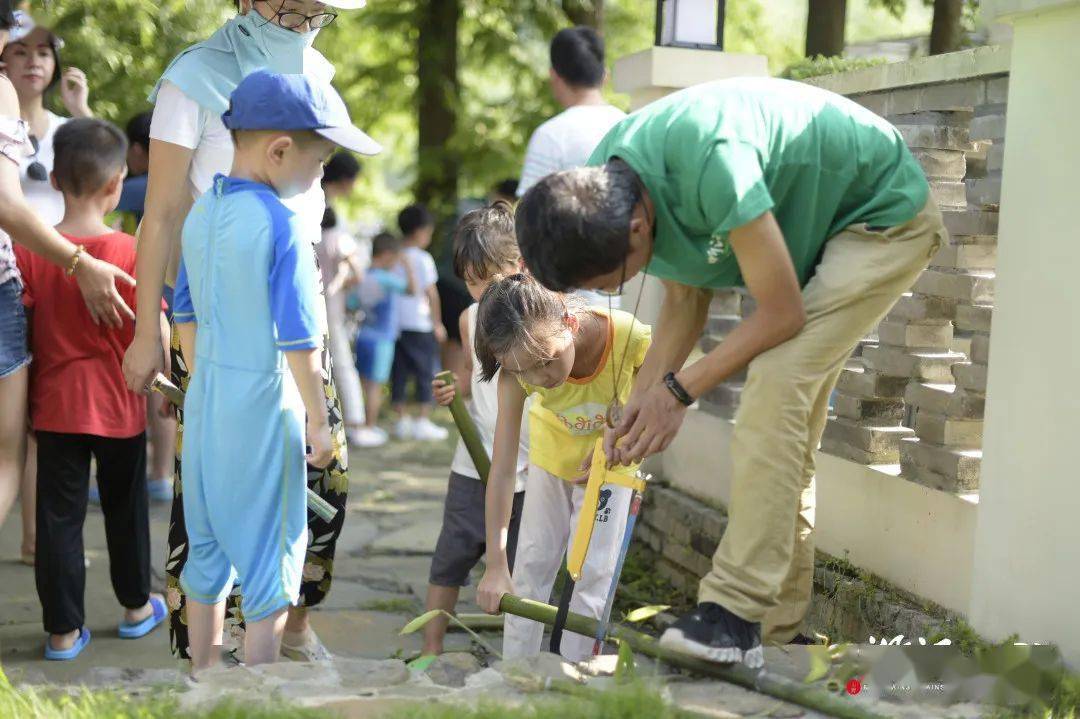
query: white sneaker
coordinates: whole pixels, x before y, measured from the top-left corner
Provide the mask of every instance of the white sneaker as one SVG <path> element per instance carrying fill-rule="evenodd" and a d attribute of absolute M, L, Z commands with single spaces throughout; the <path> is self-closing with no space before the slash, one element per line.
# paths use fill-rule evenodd
<path fill-rule="evenodd" d="M 350 433 L 349 440 L 350 444 L 354 445 L 361 448 L 372 448 L 381 446 L 387 443 L 388 437 L 384 431 L 379 428 L 363 427 Z"/>
<path fill-rule="evenodd" d="M 448 430 L 435 424 L 429 418 L 423 417 L 416 420 L 414 428 L 414 438 L 423 441 L 442 441 L 448 438 L 449 434 Z"/>
<path fill-rule="evenodd" d="M 416 438 L 415 436 L 416 424 L 411 417 L 405 416 L 398 420 L 393 427 L 393 434 L 396 439 L 406 441 Z"/>

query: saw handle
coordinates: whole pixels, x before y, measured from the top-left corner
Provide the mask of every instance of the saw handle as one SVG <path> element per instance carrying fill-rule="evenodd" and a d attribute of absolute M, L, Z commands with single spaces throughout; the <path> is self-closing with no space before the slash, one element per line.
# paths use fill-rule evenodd
<path fill-rule="evenodd" d="M 580 579 L 594 526 L 599 502 L 600 491 L 605 484 L 612 484 L 629 487 L 639 492 L 644 490 L 645 480 L 619 472 L 608 470 L 602 436 L 597 438 L 593 451 L 593 456 L 582 505 L 570 550 L 567 555 L 567 569 L 570 577 L 576 581 Z"/>

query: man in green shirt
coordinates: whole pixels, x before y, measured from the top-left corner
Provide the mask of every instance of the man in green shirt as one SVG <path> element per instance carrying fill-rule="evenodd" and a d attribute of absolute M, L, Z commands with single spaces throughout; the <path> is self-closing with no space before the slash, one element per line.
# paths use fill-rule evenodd
<path fill-rule="evenodd" d="M 551 290 L 586 288 L 616 290 L 641 270 L 665 280 L 666 293 L 650 349 L 617 427 L 606 438 L 609 459 L 632 463 L 668 447 L 693 400 L 745 366 L 749 368 L 732 440 L 734 471 L 727 529 L 699 588 L 699 606 L 665 633 L 661 643 L 714 661 L 762 664 L 761 641 L 785 643 L 796 637 L 809 605 L 813 577 L 814 454 L 827 418 L 828 399 L 844 364 L 858 340 L 874 327 L 923 270 L 946 234 L 922 170 L 892 125 L 843 97 L 802 84 L 774 79 L 745 78 L 699 85 L 655 102 L 617 124 L 596 149 L 588 167 L 549 175 L 525 195 L 517 211 L 517 236 L 528 269 Z M 682 367 L 704 328 L 713 288 L 746 287 L 758 308 L 703 359 Z"/>

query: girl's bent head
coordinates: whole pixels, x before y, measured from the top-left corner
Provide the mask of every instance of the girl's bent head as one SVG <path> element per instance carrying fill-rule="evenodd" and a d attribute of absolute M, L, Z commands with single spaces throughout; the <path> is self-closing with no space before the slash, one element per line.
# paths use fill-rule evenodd
<path fill-rule="evenodd" d="M 513 210 L 509 204 L 503 201 L 497 201 L 490 206 L 468 212 L 462 217 L 454 231 L 453 242 L 453 263 L 455 274 L 464 281 L 472 298 L 477 301 L 491 282 L 502 277 L 520 272 L 521 259 L 514 230 Z"/>
<path fill-rule="evenodd" d="M 483 381 L 489 381 L 499 369 L 513 374 L 525 382 L 547 388 L 554 388 L 564 383 L 570 375 L 575 359 L 574 333 L 578 330 L 578 319 L 568 308 L 564 297 L 546 289 L 528 275 L 517 274 L 491 282 L 482 295 L 478 308 L 475 350 L 481 365 Z"/>

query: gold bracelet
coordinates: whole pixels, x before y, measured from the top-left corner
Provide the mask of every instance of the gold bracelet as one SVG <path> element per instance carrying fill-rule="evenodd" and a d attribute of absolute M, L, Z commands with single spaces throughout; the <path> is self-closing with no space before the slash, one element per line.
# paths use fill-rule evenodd
<path fill-rule="evenodd" d="M 75 251 L 71 258 L 69 266 L 65 271 L 66 276 L 71 277 L 74 273 L 80 261 L 82 255 L 85 251 L 85 246 L 81 244 L 77 246 Z"/>

